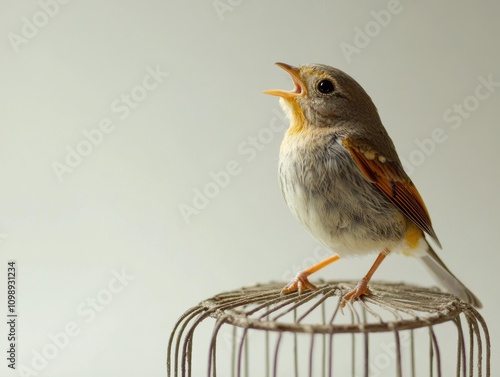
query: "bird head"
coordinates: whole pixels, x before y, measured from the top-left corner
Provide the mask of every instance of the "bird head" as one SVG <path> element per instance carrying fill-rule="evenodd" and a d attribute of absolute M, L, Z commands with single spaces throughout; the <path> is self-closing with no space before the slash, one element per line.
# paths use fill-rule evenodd
<path fill-rule="evenodd" d="M 351 77 L 339 69 L 324 65 L 316 64 L 307 64 L 296 67 L 283 63 L 275 63 L 281 68 L 288 72 L 292 79 L 294 86 L 293 90 L 289 91 L 273 89 L 263 93 L 280 97 L 280 103 L 291 122 L 291 127 L 299 130 L 320 127 L 335 127 L 348 122 L 350 128 L 360 124 L 365 126 L 374 121 L 380 122 L 377 110 L 371 99 L 362 87 Z"/>

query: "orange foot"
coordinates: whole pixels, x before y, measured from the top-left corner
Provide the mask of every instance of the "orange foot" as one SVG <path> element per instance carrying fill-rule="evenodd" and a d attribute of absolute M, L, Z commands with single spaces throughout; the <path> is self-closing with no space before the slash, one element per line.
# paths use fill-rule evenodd
<path fill-rule="evenodd" d="M 308 281 L 308 274 L 302 271 L 302 272 L 297 273 L 296 277 L 288 284 L 281 290 L 281 295 L 283 295 L 297 291 L 299 292 L 299 294 L 308 289 L 315 290 L 318 288 L 313 284 Z"/>
<path fill-rule="evenodd" d="M 343 296 L 342 301 L 342 307 L 344 307 L 345 306 L 347 302 L 352 302 L 356 299 L 363 295 L 369 295 L 372 293 L 368 287 L 368 280 L 364 278 L 363 277 L 357 284 L 354 289 L 349 292 Z"/>

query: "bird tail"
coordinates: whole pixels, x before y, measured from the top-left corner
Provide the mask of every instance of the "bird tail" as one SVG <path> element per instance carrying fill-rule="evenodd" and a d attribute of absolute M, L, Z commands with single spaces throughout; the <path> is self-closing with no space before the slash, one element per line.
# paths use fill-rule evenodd
<path fill-rule="evenodd" d="M 481 308 L 482 305 L 479 299 L 457 278 L 453 274 L 446 266 L 429 244 L 427 254 L 421 257 L 422 260 L 437 280 L 450 292 L 454 294 L 467 303 L 477 308 Z"/>

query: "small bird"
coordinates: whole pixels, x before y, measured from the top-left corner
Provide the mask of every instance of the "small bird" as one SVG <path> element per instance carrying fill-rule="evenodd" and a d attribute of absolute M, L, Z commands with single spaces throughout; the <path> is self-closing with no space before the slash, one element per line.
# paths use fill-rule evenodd
<path fill-rule="evenodd" d="M 343 303 L 371 293 L 367 285 L 375 271 L 390 252 L 400 252 L 406 255 L 419 257 L 438 280 L 451 292 L 467 303 L 479 308 L 481 304 L 477 297 L 452 274 L 426 240 L 426 234 L 441 248 L 441 244 L 433 228 L 429 214 L 421 196 L 403 168 L 393 143 L 382 123 L 377 110 L 368 94 L 352 77 L 340 70 L 329 66 L 317 64 L 305 64 L 297 68 L 283 63 L 275 64 L 289 73 L 294 83 L 293 91 L 269 90 L 264 93 L 280 97 L 280 104 L 290 122 L 280 148 L 279 163 L 279 176 L 281 189 L 285 200 L 291 211 L 307 231 L 320 242 L 336 254 L 301 272 L 281 290 L 282 294 L 316 288 L 308 279 L 309 275 L 340 258 L 378 253 L 376 260 L 366 275 L 357 284 L 353 290 L 344 295 Z"/>

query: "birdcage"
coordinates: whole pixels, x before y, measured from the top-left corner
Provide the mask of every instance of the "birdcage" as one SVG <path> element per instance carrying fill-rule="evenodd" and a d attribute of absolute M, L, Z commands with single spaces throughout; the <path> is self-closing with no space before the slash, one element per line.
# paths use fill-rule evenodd
<path fill-rule="evenodd" d="M 282 376 L 290 377 L 307 376 L 321 377 L 438 376 L 448 377 L 453 376 L 490 376 L 490 340 L 486 323 L 475 309 L 454 296 L 437 290 L 402 284 L 375 282 L 370 283 L 372 294 L 342 306 L 341 297 L 355 287 L 356 282 L 332 282 L 321 283 L 317 290 L 280 296 L 283 283 L 274 283 L 235 290 L 219 294 L 204 301 L 184 313 L 176 323 L 169 340 L 167 359 L 167 373 L 168 377 L 231 376 L 245 377 Z"/>

